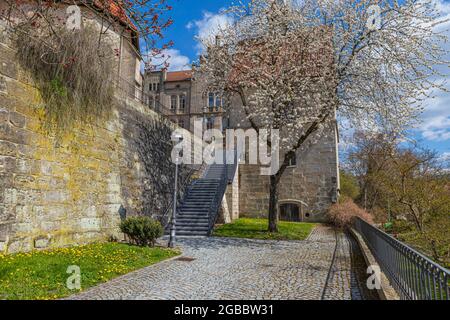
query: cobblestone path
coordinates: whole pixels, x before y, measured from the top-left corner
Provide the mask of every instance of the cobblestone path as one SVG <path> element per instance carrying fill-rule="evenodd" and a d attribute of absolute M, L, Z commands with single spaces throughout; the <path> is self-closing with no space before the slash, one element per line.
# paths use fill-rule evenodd
<path fill-rule="evenodd" d="M 337 243 L 335 256 L 331 266 L 328 280 L 323 293 L 322 299 L 327 300 L 374 300 L 379 299 L 376 292 L 367 288 L 366 283 L 367 278 L 366 271 L 367 267 L 358 244 L 352 236 L 342 232 L 336 232 L 336 239 Z"/>
<path fill-rule="evenodd" d="M 338 243 L 337 248 L 335 232 L 327 226 L 318 226 L 305 241 L 274 241 L 222 238 L 191 238 L 179 239 L 178 243 L 182 248 L 182 258 L 177 258 L 138 270 L 87 290 L 80 294 L 68 298 L 73 299 L 250 299 L 347 299 L 366 298 L 354 277 L 360 273 L 352 272 L 352 267 L 361 267 L 361 261 L 352 265 L 352 257 L 356 255 L 350 239 L 344 234 L 338 233 Z M 335 248 L 339 249 L 335 255 Z"/>

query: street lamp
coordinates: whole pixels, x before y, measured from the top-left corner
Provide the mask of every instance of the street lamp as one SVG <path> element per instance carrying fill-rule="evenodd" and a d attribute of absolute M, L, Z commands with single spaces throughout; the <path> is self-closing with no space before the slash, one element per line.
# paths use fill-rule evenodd
<path fill-rule="evenodd" d="M 204 106 L 203 109 L 203 131 L 206 131 L 207 127 L 206 112 L 207 114 L 207 106 Z"/>
<path fill-rule="evenodd" d="M 179 143 L 174 146 L 174 147 L 176 151 L 175 168 L 175 176 L 173 200 L 173 208 L 171 217 L 170 222 L 170 233 L 169 238 L 168 247 L 172 248 L 175 246 L 176 236 L 176 222 L 177 200 L 177 195 L 178 173 L 178 167 L 180 162 L 179 153 L 180 152 L 182 148 Z M 183 138 L 182 135 L 174 135 L 175 141 L 175 143 L 180 142 L 184 139 Z"/>

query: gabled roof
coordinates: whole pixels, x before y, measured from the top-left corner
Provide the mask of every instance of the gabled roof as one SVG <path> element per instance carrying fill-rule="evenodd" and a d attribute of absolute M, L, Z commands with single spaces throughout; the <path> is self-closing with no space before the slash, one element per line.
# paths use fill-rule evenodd
<path fill-rule="evenodd" d="M 166 81 L 169 82 L 183 81 L 187 81 L 192 79 L 192 70 L 184 70 L 186 71 L 181 71 L 167 72 L 166 77 Z"/>

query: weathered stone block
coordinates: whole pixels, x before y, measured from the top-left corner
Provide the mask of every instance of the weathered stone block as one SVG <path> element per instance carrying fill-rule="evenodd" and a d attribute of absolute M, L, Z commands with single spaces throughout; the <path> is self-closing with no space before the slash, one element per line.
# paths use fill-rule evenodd
<path fill-rule="evenodd" d="M 11 78 L 13 78 L 17 79 L 18 73 L 17 63 L 15 62 L 14 55 L 14 51 L 4 48 L 6 47 L 0 46 L 0 73 Z"/>
<path fill-rule="evenodd" d="M 23 237 L 25 238 L 16 238 L 10 241 L 8 245 L 7 250 L 8 253 L 27 252 L 31 250 L 32 248 L 32 242 L 30 238 L 29 238 Z"/>
<path fill-rule="evenodd" d="M 7 246 L 8 242 L 6 241 L 1 241 L 0 239 L 0 251 L 1 253 L 6 252 L 7 248 Z"/>
<path fill-rule="evenodd" d="M 47 202 L 56 203 L 60 203 L 64 202 L 68 200 L 68 196 L 66 192 L 64 191 L 59 190 L 55 191 L 49 191 L 44 193 L 44 200 Z"/>
<path fill-rule="evenodd" d="M 52 166 L 51 162 L 45 161 L 41 161 L 41 173 L 44 175 L 51 175 L 52 173 Z"/>
<path fill-rule="evenodd" d="M 64 206 L 49 206 L 46 208 L 46 212 L 45 219 L 52 221 L 60 220 L 66 217 L 67 216 L 66 209 Z"/>
<path fill-rule="evenodd" d="M 110 194 L 109 193 L 105 195 L 105 203 L 108 204 L 118 204 L 122 203 L 122 199 L 120 195 L 118 193 L 114 193 Z"/>
<path fill-rule="evenodd" d="M 15 156 L 17 152 L 17 147 L 15 144 L 8 141 L 1 141 L 0 139 L 0 156 Z"/>
<path fill-rule="evenodd" d="M 16 162 L 16 170 L 15 168 L 16 173 L 23 174 L 29 174 L 31 171 L 32 162 L 30 160 L 24 159 L 17 159 Z"/>
<path fill-rule="evenodd" d="M 31 223 L 13 223 L 11 226 L 11 231 L 14 233 L 27 234 L 31 232 L 33 228 Z"/>
<path fill-rule="evenodd" d="M 26 121 L 25 116 L 16 112 L 11 112 L 9 116 L 9 121 L 16 127 L 20 128 L 24 128 L 25 126 Z"/>
<path fill-rule="evenodd" d="M 81 230 L 95 230 L 100 231 L 101 221 L 101 219 L 99 218 L 82 218 L 81 220 L 80 218 L 79 226 Z"/>
<path fill-rule="evenodd" d="M 0 224 L 0 241 L 5 242 L 7 242 L 9 233 L 9 228 L 10 230 L 9 224 L 8 224 L 2 223 L 4 224 Z"/>
<path fill-rule="evenodd" d="M 6 78 L 2 76 L 0 76 L 0 94 L 6 94 L 7 92 L 7 87 Z"/>
<path fill-rule="evenodd" d="M 41 237 L 43 238 L 38 238 L 34 240 L 34 248 L 41 249 L 46 248 L 48 247 L 50 243 L 50 239 L 46 237 Z"/>
<path fill-rule="evenodd" d="M 0 140 L 8 141 L 12 141 L 10 140 L 13 139 L 13 132 L 9 123 L 7 122 L 0 122 Z"/>
<path fill-rule="evenodd" d="M 41 231 L 46 232 L 53 232 L 57 231 L 61 229 L 61 223 L 57 221 L 42 221 L 39 226 Z"/>
<path fill-rule="evenodd" d="M 4 203 L 7 204 L 16 204 L 17 202 L 17 190 L 12 188 L 5 188 L 4 195 Z"/>
<path fill-rule="evenodd" d="M 8 120 L 9 116 L 9 111 L 6 109 L 2 108 L 1 104 L 0 107 L 0 123 L 5 122 Z M 0 100 L 3 99 L 3 96 L 0 95 Z"/>

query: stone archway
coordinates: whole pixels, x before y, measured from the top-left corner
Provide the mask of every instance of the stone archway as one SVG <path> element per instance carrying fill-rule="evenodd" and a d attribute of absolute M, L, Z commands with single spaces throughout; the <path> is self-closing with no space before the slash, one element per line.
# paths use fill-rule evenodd
<path fill-rule="evenodd" d="M 309 217 L 305 217 L 305 207 L 309 207 L 306 203 L 300 200 L 296 199 L 284 199 L 278 201 L 278 205 L 279 219 L 282 221 L 290 221 L 299 222 L 303 221 Z"/>

